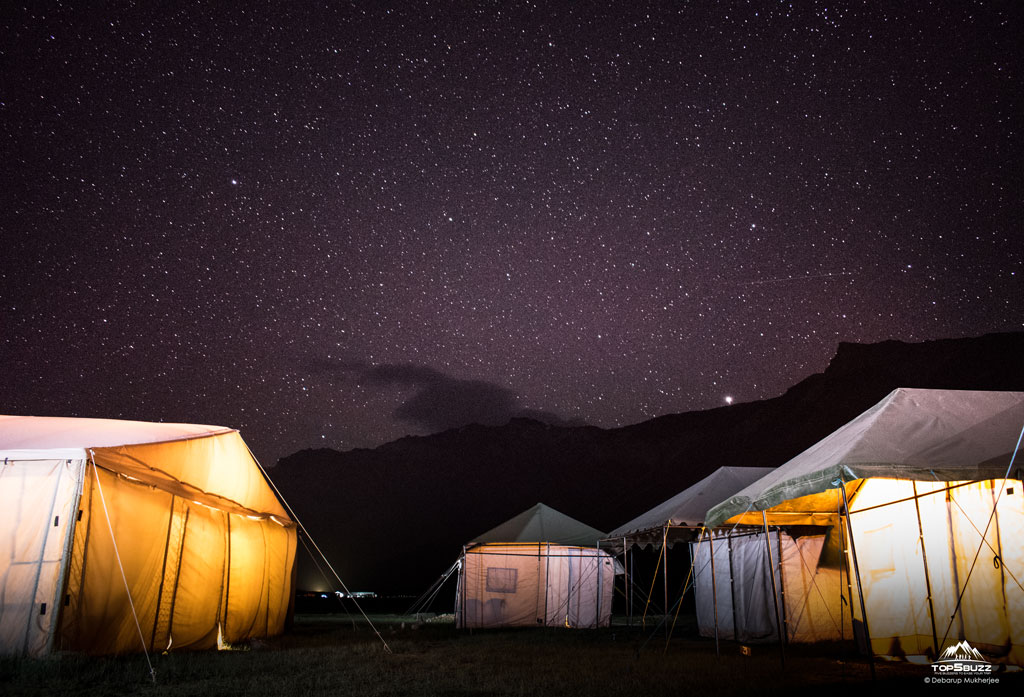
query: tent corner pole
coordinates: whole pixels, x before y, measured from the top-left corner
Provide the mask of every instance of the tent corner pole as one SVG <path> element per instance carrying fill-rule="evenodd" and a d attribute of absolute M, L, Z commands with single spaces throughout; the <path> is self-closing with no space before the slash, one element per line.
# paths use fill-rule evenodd
<path fill-rule="evenodd" d="M 714 552 L 713 535 L 711 531 L 704 528 L 708 538 L 711 564 L 713 605 L 714 611 L 715 639 L 716 657 L 720 658 L 719 625 L 719 621 L 717 603 L 717 588 Z"/>
<path fill-rule="evenodd" d="M 923 525 L 916 481 L 912 480 L 915 508 L 919 531 L 919 539 L 922 555 L 922 560 L 925 579 L 929 613 L 929 617 L 931 624 L 933 643 L 933 660 L 938 660 L 939 656 L 939 646 L 937 636 L 937 630 L 935 620 L 929 568 L 924 536 Z"/>
<path fill-rule="evenodd" d="M 837 484 L 842 496 L 848 533 L 850 549 L 853 561 L 854 573 L 856 580 L 865 636 L 868 652 L 869 667 L 872 681 L 876 680 L 874 660 L 874 655 L 864 597 L 854 536 L 848 499 L 844 483 L 840 480 Z"/>
<path fill-rule="evenodd" d="M 668 589 L 667 546 L 667 538 L 668 526 L 663 527 L 663 545 L 662 549 L 663 559 L 663 584 L 664 606 L 665 619 L 664 622 L 666 630 L 666 637 L 670 637 L 670 631 L 667 619 L 669 614 L 668 595 Z"/>
<path fill-rule="evenodd" d="M 626 609 L 627 621 L 627 626 L 631 626 L 632 622 L 632 611 L 630 593 L 630 583 L 631 581 L 628 562 L 629 556 L 629 550 L 627 546 L 627 538 L 623 535 L 623 553 L 624 585 Z"/>
<path fill-rule="evenodd" d="M 780 656 L 783 669 L 785 669 L 785 638 L 782 627 L 779 604 L 774 562 L 773 562 L 770 543 L 770 537 L 766 513 L 766 511 L 762 509 L 762 516 L 770 575 L 773 601 L 776 623 L 780 646 Z M 781 563 L 781 547 L 779 550 Z"/>

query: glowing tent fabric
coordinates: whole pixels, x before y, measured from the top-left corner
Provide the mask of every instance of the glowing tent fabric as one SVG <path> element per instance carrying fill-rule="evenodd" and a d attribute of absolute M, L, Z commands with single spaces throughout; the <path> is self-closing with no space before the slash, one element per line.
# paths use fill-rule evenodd
<path fill-rule="evenodd" d="M 851 618 L 843 603 L 843 575 L 838 568 L 820 563 L 826 540 L 824 532 L 794 536 L 780 529 L 770 530 L 771 560 L 770 566 L 764 532 L 755 528 L 740 528 L 735 530 L 715 529 L 712 540 L 706 535 L 698 542 L 691 543 L 694 550 L 694 581 L 698 627 L 701 636 L 752 642 L 778 640 L 778 635 L 770 574 L 775 573 L 778 605 L 787 641 L 797 643 L 847 639 L 852 637 Z M 715 564 L 710 563 L 713 548 Z"/>
<path fill-rule="evenodd" d="M 237 431 L 214 426 L 133 422 L 109 420 L 1 416 L 0 429 L 0 653 L 37 656 L 59 649 L 101 654 L 182 648 L 203 648 L 281 633 L 289 616 L 296 542 L 296 527 L 276 497 Z"/>
<path fill-rule="evenodd" d="M 587 543 L 595 544 L 605 534 L 542 504 L 537 505 L 474 539 L 465 550 L 460 561 L 456 602 L 456 626 L 463 628 L 530 626 L 556 626 L 574 628 L 596 628 L 610 625 L 615 572 L 615 563 L 610 554 L 595 548 L 578 546 Z"/>
<path fill-rule="evenodd" d="M 865 612 L 861 612 L 855 573 L 846 599 L 860 634 L 869 633 L 874 653 L 899 656 L 940 654 L 944 648 L 964 640 L 992 657 L 1024 665 L 1024 497 L 1020 437 L 1024 423 L 1024 393 L 898 389 L 872 408 L 803 453 L 709 511 L 708 523 L 761 525 L 764 516 L 772 526 L 814 525 L 838 535 L 846 552 L 844 573 L 853 573 L 856 548 Z M 841 513 L 842 485 L 850 504 L 849 516 Z M 854 538 L 847 537 L 847 516 Z"/>

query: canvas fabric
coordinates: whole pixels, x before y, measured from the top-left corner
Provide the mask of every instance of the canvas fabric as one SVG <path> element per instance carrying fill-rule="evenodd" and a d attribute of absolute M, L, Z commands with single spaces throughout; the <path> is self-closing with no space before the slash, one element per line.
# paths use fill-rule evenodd
<path fill-rule="evenodd" d="M 491 543 L 466 550 L 460 572 L 456 617 L 457 627 L 469 628 L 542 626 L 576 628 L 596 628 L 610 625 L 615 566 L 612 556 L 598 549 L 544 543 L 510 544 Z"/>
<path fill-rule="evenodd" d="M 102 654 L 182 648 L 206 648 L 282 632 L 290 614 L 297 531 L 237 432 L 217 427 L 157 424 L 142 425 L 142 434 L 175 437 L 165 442 L 93 447 L 73 444 L 89 434 L 88 419 L 29 419 L 23 432 L 16 431 L 17 417 L 0 418 L 0 591 L 0 650 L 5 654 L 40 656 L 57 649 Z M 99 420 L 96 432 L 98 442 L 108 442 L 132 430 L 130 424 Z M 59 452 L 63 458 L 77 452 L 79 459 L 47 459 L 47 452 Z M 43 438 L 46 424 L 56 427 L 51 442 Z"/>

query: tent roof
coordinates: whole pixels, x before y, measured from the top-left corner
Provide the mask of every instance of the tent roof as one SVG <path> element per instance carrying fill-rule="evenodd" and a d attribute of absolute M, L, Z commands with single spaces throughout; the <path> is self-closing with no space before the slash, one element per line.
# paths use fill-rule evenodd
<path fill-rule="evenodd" d="M 539 502 L 534 506 L 493 528 L 473 538 L 469 543 L 514 542 L 544 542 L 568 545 L 592 545 L 605 536 L 604 533 Z"/>
<path fill-rule="evenodd" d="M 0 416 L 0 459 L 25 460 L 75 460 L 88 458 L 100 468 L 209 506 L 246 515 L 273 516 L 280 522 L 291 520 L 237 430 L 219 426 L 62 417 Z"/>
<path fill-rule="evenodd" d="M 82 449 L 174 441 L 230 432 L 234 430 L 220 426 L 66 417 L 49 417 L 0 415 L 0 451 L 25 450 Z"/>
<path fill-rule="evenodd" d="M 1020 442 L 1019 436 L 1024 425 L 1024 392 L 937 390 L 899 388 L 868 410 L 810 448 L 710 510 L 706 521 L 709 526 L 741 521 L 742 515 L 749 511 L 777 510 L 780 514 L 791 511 L 835 513 L 837 490 L 832 482 L 839 480 L 846 482 L 872 477 L 881 477 L 939 481 L 958 481 L 1003 477 Z"/>
<path fill-rule="evenodd" d="M 770 467 L 721 467 L 708 476 L 655 507 L 609 533 L 607 538 L 620 538 L 672 525 L 699 525 L 703 523 L 708 509 L 772 471 Z"/>

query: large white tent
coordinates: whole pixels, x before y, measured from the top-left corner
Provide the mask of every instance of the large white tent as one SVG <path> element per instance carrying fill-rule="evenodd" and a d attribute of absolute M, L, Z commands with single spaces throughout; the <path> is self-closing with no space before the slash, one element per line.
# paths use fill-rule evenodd
<path fill-rule="evenodd" d="M 58 649 L 100 654 L 206 647 L 281 633 L 290 614 L 297 529 L 236 430 L 215 426 L 54 417 L 0 416 L 0 654 L 40 656 Z"/>
<path fill-rule="evenodd" d="M 460 561 L 456 602 L 456 625 L 461 628 L 532 626 L 554 626 L 576 628 L 593 628 L 610 625 L 615 569 L 614 558 L 593 546 L 605 534 L 539 502 L 533 507 L 477 537 L 465 547 Z"/>
<path fill-rule="evenodd" d="M 1024 495 L 1019 447 L 1024 420 L 1024 393 L 909 389 L 896 389 L 881 402 L 812 447 L 709 511 L 707 525 L 828 526 L 843 550 L 850 581 L 843 585 L 859 637 L 879 655 L 937 657 L 945 648 L 965 640 L 991 657 L 1024 664 Z"/>
<path fill-rule="evenodd" d="M 686 540 L 696 536 L 702 528 L 707 511 L 713 506 L 770 472 L 772 468 L 758 467 L 720 467 L 711 474 L 656 506 L 610 532 L 601 547 L 619 549 L 633 545 L 661 545 L 666 534 L 678 531 Z"/>
<path fill-rule="evenodd" d="M 770 472 L 772 468 L 756 467 L 726 467 L 720 468 L 701 480 L 612 531 L 601 542 L 602 548 L 624 555 L 625 567 L 630 568 L 628 556 L 632 547 L 661 547 L 661 556 L 657 564 L 662 576 L 662 588 L 665 606 L 668 607 L 668 549 L 679 540 L 689 542 L 702 536 L 704 529 L 704 519 L 709 508 Z M 698 596 L 698 616 L 701 632 L 713 637 L 715 630 L 714 607 L 707 617 L 700 614 L 701 607 Z M 634 591 L 631 574 L 626 577 L 627 614 L 632 616 Z M 709 568 L 702 577 L 698 572 L 695 579 L 698 583 L 707 578 Z M 697 584 L 696 589 L 698 595 L 702 589 Z"/>

